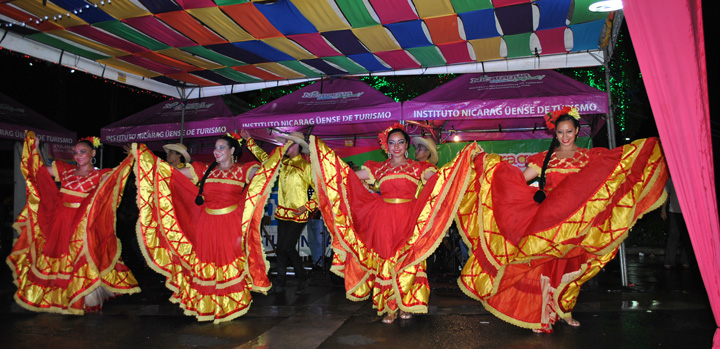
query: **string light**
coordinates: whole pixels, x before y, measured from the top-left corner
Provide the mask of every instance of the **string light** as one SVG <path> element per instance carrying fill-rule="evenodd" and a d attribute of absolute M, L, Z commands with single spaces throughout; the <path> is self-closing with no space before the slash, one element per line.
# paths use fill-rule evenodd
<path fill-rule="evenodd" d="M 71 13 L 77 15 L 82 13 L 84 9 L 89 9 L 91 5 L 87 4 L 77 8 L 65 10 L 61 13 L 56 14 L 51 17 L 47 15 L 45 16 L 31 17 L 26 20 L 22 21 L 14 21 L 5 23 L 3 27 L 11 27 L 14 25 L 24 27 L 28 24 L 33 25 L 31 24 L 39 25 L 48 20 L 59 21 L 63 20 L 65 18 L 70 18 Z M 102 0 L 100 3 L 101 6 L 110 5 L 112 0 Z M 96 9 L 99 4 L 95 3 L 93 5 Z"/>

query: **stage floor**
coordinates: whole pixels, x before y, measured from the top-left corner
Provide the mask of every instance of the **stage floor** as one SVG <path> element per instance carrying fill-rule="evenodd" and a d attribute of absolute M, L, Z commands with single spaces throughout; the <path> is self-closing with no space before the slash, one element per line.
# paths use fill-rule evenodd
<path fill-rule="evenodd" d="M 641 258 L 635 249 L 628 252 L 629 287 L 620 286 L 619 264 L 616 259 L 594 279 L 584 286 L 573 315 L 582 325 L 576 329 L 563 323 L 556 324 L 554 334 L 538 334 L 506 323 L 487 312 L 480 304 L 464 295 L 456 285 L 454 276 L 447 270 L 430 274 L 432 290 L 429 313 L 390 324 L 383 324 L 372 308 L 370 301 L 352 302 L 345 298 L 342 281 L 321 270 L 312 271 L 308 294 L 296 296 L 294 280 L 290 280 L 287 295 L 253 295 L 254 302 L 246 315 L 232 321 L 216 325 L 197 322 L 194 317 L 185 316 L 180 308 L 167 300 L 170 293 L 164 288 L 162 278 L 141 264 L 131 265 L 144 291 L 108 301 L 101 312 L 79 316 L 33 313 L 20 308 L 12 299 L 14 288 L 7 266 L 0 276 L 0 335 L 2 347 L 31 348 L 219 347 L 310 348 L 364 347 L 369 348 L 607 348 L 669 347 L 710 348 L 716 327 L 697 267 L 664 269 L 662 256 L 654 256 L 646 251 Z"/>

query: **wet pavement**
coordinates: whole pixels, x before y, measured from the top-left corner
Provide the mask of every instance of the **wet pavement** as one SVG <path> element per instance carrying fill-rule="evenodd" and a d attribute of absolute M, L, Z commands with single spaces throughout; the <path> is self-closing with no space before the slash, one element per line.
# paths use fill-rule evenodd
<path fill-rule="evenodd" d="M 382 323 L 368 301 L 354 303 L 345 298 L 341 279 L 319 270 L 312 271 L 308 294 L 295 296 L 294 285 L 290 283 L 287 295 L 269 295 L 253 294 L 254 301 L 248 314 L 232 321 L 216 325 L 183 315 L 178 306 L 167 301 L 170 292 L 164 288 L 161 277 L 142 265 L 128 263 L 135 273 L 144 291 L 136 295 L 124 296 L 108 301 L 101 312 L 79 316 L 35 313 L 19 308 L 12 299 L 13 287 L 8 269 L 0 272 L 0 346 L 14 348 L 105 348 L 146 347 L 335 348 L 339 347 L 392 348 L 635 348 L 657 347 L 710 348 L 716 327 L 697 267 L 664 269 L 662 257 L 646 252 L 640 257 L 637 250 L 628 249 L 628 264 L 630 287 L 622 287 L 618 261 L 613 261 L 599 275 L 584 286 L 573 314 L 582 325 L 576 329 L 560 322 L 552 334 L 538 334 L 506 323 L 487 312 L 479 303 L 465 296 L 458 288 L 451 268 L 431 268 L 431 295 L 429 313 L 388 325 Z"/>

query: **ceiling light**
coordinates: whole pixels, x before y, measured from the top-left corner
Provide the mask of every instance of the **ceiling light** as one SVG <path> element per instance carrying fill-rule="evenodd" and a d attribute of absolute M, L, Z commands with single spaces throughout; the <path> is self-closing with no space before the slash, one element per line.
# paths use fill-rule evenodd
<path fill-rule="evenodd" d="M 593 12 L 610 12 L 620 10 L 624 7 L 621 0 L 606 0 L 604 1 L 600 1 L 592 3 L 589 7 L 589 10 Z"/>

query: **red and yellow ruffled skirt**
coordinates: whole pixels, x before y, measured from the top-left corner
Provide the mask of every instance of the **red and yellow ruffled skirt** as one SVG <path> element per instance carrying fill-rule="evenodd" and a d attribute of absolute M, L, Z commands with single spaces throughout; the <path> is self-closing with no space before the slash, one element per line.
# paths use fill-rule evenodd
<path fill-rule="evenodd" d="M 57 186 L 42 161 L 36 147 L 37 140 L 30 133 L 25 141 L 21 165 L 21 169 L 26 179 L 27 189 L 27 203 L 13 226 L 19 234 L 6 261 L 13 272 L 14 282 L 18 288 L 14 296 L 17 303 L 28 310 L 80 315 L 84 313 L 85 297 L 100 287 L 114 293 L 130 294 L 140 292 L 136 279 L 120 258 L 121 245 L 115 234 L 116 210 L 120 202 L 133 159 L 128 157 L 102 180 L 97 189 L 86 197 L 69 203 L 70 199 L 59 192 Z"/>
<path fill-rule="evenodd" d="M 333 238 L 332 243 L 334 254 L 331 271 L 344 278 L 347 298 L 354 301 L 364 300 L 372 296 L 373 305 L 379 315 L 399 309 L 407 312 L 426 313 L 430 291 L 426 273 L 425 260 L 437 248 L 450 224 L 468 181 L 471 159 L 479 150 L 474 142 L 462 150 L 454 160 L 441 168 L 436 176 L 425 185 L 417 200 L 407 203 L 388 203 L 380 196 L 367 190 L 347 164 L 319 139 L 311 136 L 311 162 L 322 216 Z M 383 240 L 374 238 L 382 231 L 386 231 L 388 236 L 383 246 L 372 246 Z"/>
<path fill-rule="evenodd" d="M 187 178 L 157 157 L 143 145 L 139 143 L 133 150 L 137 155 L 136 175 L 138 190 L 138 205 L 140 213 L 137 231 L 140 246 L 147 263 L 152 269 L 166 277 L 166 287 L 173 291 L 170 301 L 178 304 L 187 315 L 195 316 L 199 321 L 213 321 L 217 323 L 231 320 L 247 313 L 252 302 L 250 291 L 265 293 L 272 286 L 266 274 L 270 264 L 265 259 L 260 233 L 260 227 L 265 205 L 280 167 L 284 147 L 278 147 L 257 171 L 236 202 L 237 208 L 229 202 L 223 205 L 213 201 L 214 195 L 222 196 L 222 184 L 206 185 L 205 206 L 197 206 L 194 201 L 199 189 Z M 217 208 L 224 205 L 229 208 Z"/>

